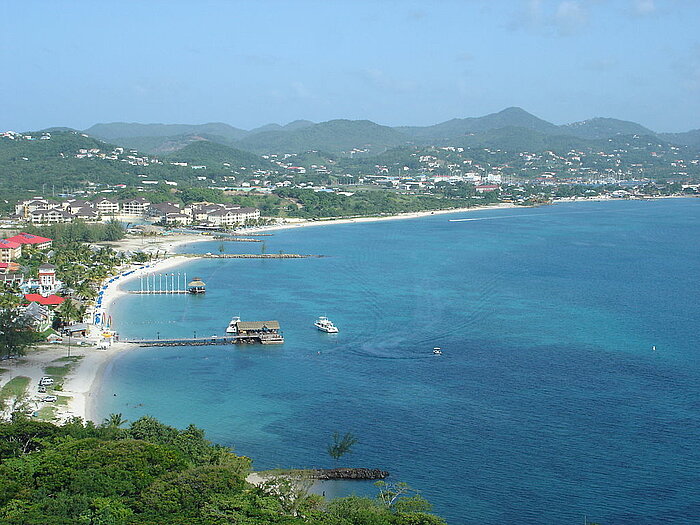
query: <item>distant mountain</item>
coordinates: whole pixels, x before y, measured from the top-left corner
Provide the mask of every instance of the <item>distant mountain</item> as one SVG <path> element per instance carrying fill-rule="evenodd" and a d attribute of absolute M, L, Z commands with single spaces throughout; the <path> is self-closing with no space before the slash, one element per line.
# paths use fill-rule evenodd
<path fill-rule="evenodd" d="M 147 153 L 156 155 L 163 154 L 168 154 L 181 149 L 192 143 L 202 141 L 209 141 L 222 144 L 230 144 L 231 141 L 221 136 L 203 133 L 201 134 L 188 134 L 169 136 L 119 137 L 110 141 L 114 143 L 127 148 L 134 149 Z"/>
<path fill-rule="evenodd" d="M 75 132 L 79 131 L 72 128 L 66 127 L 50 127 L 39 131 L 44 132 L 50 133 L 57 132 Z"/>
<path fill-rule="evenodd" d="M 207 134 L 220 136 L 230 140 L 236 140 L 245 136 L 248 132 L 223 123 L 210 123 L 198 125 L 180 124 L 147 124 L 114 122 L 114 123 L 95 124 L 83 132 L 95 137 L 114 142 L 117 138 L 121 139 L 137 137 L 166 137 L 193 134 Z"/>
<path fill-rule="evenodd" d="M 287 124 L 283 126 L 275 123 L 269 124 L 256 128 L 252 129 L 246 133 L 246 136 L 254 135 L 254 134 L 272 131 L 292 131 L 305 128 L 313 125 L 316 123 L 306 120 L 297 120 Z"/>
<path fill-rule="evenodd" d="M 589 139 L 598 139 L 609 138 L 618 135 L 656 135 L 653 131 L 637 123 L 611 118 L 601 118 L 599 117 L 583 121 L 560 126 L 558 128 L 558 133 Z"/>
<path fill-rule="evenodd" d="M 258 153 L 277 153 L 281 152 L 296 153 L 311 150 L 321 150 L 333 153 L 350 150 L 354 148 L 365 148 L 376 152 L 408 142 L 410 138 L 404 134 L 390 127 L 382 126 L 367 120 L 334 120 L 302 127 L 288 131 L 268 131 L 250 135 L 236 142 L 236 147 Z"/>
<path fill-rule="evenodd" d="M 283 130 L 291 131 L 306 128 L 315 125 L 316 123 L 306 120 L 295 120 L 283 126 Z"/>
<path fill-rule="evenodd" d="M 531 129 L 510 126 L 467 135 L 452 140 L 451 144 L 464 147 L 484 147 L 511 152 L 540 152 L 549 150 L 557 152 L 564 152 L 574 149 L 580 149 L 589 146 L 593 141 L 572 136 L 548 134 Z"/>
<path fill-rule="evenodd" d="M 442 140 L 452 139 L 472 133 L 489 131 L 502 128 L 518 128 L 534 130 L 544 133 L 557 133 L 558 126 L 541 119 L 518 107 L 511 107 L 496 113 L 486 115 L 482 117 L 476 117 L 450 120 L 436 125 L 424 127 L 398 127 L 394 129 L 418 139 Z"/>
<path fill-rule="evenodd" d="M 151 154 L 167 154 L 201 141 L 208 141 L 255 153 L 298 153 L 315 150 L 336 154 L 357 148 L 367 149 L 369 154 L 376 154 L 394 147 L 408 145 L 470 144 L 512 150 L 519 148 L 532 151 L 558 150 L 566 146 L 577 147 L 585 142 L 633 135 L 658 137 L 682 145 L 700 148 L 700 129 L 686 133 L 658 134 L 638 123 L 610 118 L 597 118 L 559 126 L 542 119 L 518 107 L 512 107 L 479 117 L 458 118 L 430 126 L 387 127 L 367 120 L 335 120 L 319 123 L 303 120 L 294 121 L 285 125 L 269 124 L 247 131 L 220 122 L 199 125 L 173 124 L 137 124 L 123 123 L 97 124 L 84 131 L 92 136 Z"/>
<path fill-rule="evenodd" d="M 697 129 L 682 133 L 660 133 L 659 136 L 666 141 L 677 144 L 688 146 L 693 148 L 700 149 L 700 129 Z"/>
<path fill-rule="evenodd" d="M 252 153 L 234 148 L 226 145 L 204 140 L 201 140 L 190 144 L 162 158 L 173 161 L 186 162 L 193 164 L 207 165 L 208 167 L 220 167 L 224 163 L 229 163 L 231 168 L 238 168 L 242 166 L 249 168 L 271 168 L 272 164 L 268 161 Z"/>

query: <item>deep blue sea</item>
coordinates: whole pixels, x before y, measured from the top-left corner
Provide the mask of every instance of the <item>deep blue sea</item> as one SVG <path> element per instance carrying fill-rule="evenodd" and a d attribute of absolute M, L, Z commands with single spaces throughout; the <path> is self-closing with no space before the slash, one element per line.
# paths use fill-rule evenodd
<path fill-rule="evenodd" d="M 340 465 L 381 468 L 420 491 L 451 524 L 581 524 L 586 519 L 609 525 L 700 524 L 700 199 L 675 199 L 644 202 L 573 203 L 537 208 L 478 211 L 407 220 L 323 226 L 277 232 L 262 243 L 224 243 L 226 252 L 258 251 L 321 254 L 328 257 L 299 260 L 197 260 L 178 269 L 207 282 L 206 296 L 127 296 L 111 312 L 118 330 L 125 337 L 220 335 L 234 314 L 246 320 L 280 320 L 286 341 L 281 347 L 262 346 L 137 349 L 116 358 L 108 369 L 99 399 L 99 415 L 121 412 L 130 420 L 149 414 L 177 427 L 193 423 L 206 429 L 209 438 L 255 459 L 254 468 L 334 466 L 325 449 L 334 431 L 354 433 L 360 441 Z M 336 335 L 320 333 L 312 324 L 319 315 L 328 315 L 342 331 Z M 218 252 L 220 242 L 186 246 L 183 251 Z M 329 490 L 371 492 L 372 485 L 349 483 Z M 432 356 L 433 346 L 442 346 L 443 356 Z"/>

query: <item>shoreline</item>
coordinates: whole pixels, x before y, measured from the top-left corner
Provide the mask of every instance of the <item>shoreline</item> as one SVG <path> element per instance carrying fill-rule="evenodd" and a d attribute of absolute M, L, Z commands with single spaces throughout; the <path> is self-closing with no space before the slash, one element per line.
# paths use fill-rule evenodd
<path fill-rule="evenodd" d="M 167 237 L 156 237 L 149 240 L 129 238 L 112 243 L 102 244 L 121 250 L 143 250 L 158 254 L 162 249 L 165 257 L 146 264 L 133 264 L 121 269 L 118 274 L 107 279 L 100 288 L 102 306 L 96 307 L 90 324 L 91 332 L 87 339 L 95 345 L 104 341 L 101 335 L 103 330 L 94 323 L 96 314 L 107 315 L 114 302 L 128 294 L 121 286 L 146 273 L 166 270 L 198 259 L 173 253 L 178 247 L 194 242 L 216 241 L 208 234 L 175 234 Z M 71 355 L 83 357 L 65 378 L 64 389 L 58 395 L 68 395 L 67 403 L 56 410 L 59 422 L 75 417 L 97 423 L 97 395 L 101 390 L 103 377 L 115 358 L 125 352 L 136 348 L 133 344 L 110 340 L 106 349 L 101 350 L 94 346 L 72 346 Z M 310 220 L 304 219 L 267 226 L 246 229 L 245 233 L 256 233 L 317 226 L 362 223 L 423 218 L 429 216 L 472 212 L 494 209 L 528 208 L 533 206 L 521 206 L 510 203 L 500 203 L 495 205 L 408 213 L 387 216 Z M 7 368 L 9 373 L 2 374 L 0 385 L 14 377 L 23 375 L 32 378 L 27 393 L 37 398 L 38 379 L 44 375 L 44 368 L 51 365 L 52 361 L 65 356 L 66 348 L 64 344 L 55 346 L 43 345 L 14 363 L 10 360 L 3 362 L 1 368 Z M 565 203 L 619 201 L 622 199 L 598 198 L 560 199 L 551 204 Z"/>

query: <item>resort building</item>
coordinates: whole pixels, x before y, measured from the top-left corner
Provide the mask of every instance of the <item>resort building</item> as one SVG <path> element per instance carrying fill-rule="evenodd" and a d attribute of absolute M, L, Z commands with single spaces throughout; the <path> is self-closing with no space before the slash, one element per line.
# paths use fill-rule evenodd
<path fill-rule="evenodd" d="M 25 294 L 25 299 L 30 302 L 36 302 L 42 305 L 47 306 L 57 306 L 63 303 L 66 299 L 53 294 L 46 296 L 39 294 Z"/>
<path fill-rule="evenodd" d="M 56 280 L 56 268 L 54 265 L 46 263 L 39 266 L 38 272 L 39 290 L 42 295 L 49 295 L 57 291 L 61 288 L 62 283 Z"/>
<path fill-rule="evenodd" d="M 7 286 L 22 285 L 24 281 L 24 277 L 22 273 L 14 271 L 10 271 L 5 273 L 0 273 L 0 284 Z"/>
<path fill-rule="evenodd" d="M 1 263 L 0 264 L 0 274 L 7 274 L 13 272 L 18 271 L 20 268 L 19 264 L 15 262 L 3 262 Z"/>
<path fill-rule="evenodd" d="M 100 215 L 114 215 L 119 213 L 120 209 L 119 202 L 105 198 L 100 198 L 92 202 L 94 207 Z"/>
<path fill-rule="evenodd" d="M 31 199 L 20 202 L 15 205 L 15 214 L 19 217 L 23 219 L 28 219 L 30 212 L 41 209 L 49 209 L 52 205 L 48 199 L 38 198 L 34 198 L 36 199 Z"/>
<path fill-rule="evenodd" d="M 55 208 L 48 209 L 37 209 L 29 213 L 29 219 L 32 224 L 52 224 L 72 222 L 72 215 L 63 209 Z"/>
<path fill-rule="evenodd" d="M 145 216 L 146 211 L 150 204 L 147 200 L 142 197 L 137 197 L 132 199 L 126 200 L 121 202 L 121 213 L 125 215 L 134 215 Z"/>
<path fill-rule="evenodd" d="M 3 239 L 0 239 L 0 263 L 9 263 L 21 257 L 22 244 L 16 242 Z"/>
<path fill-rule="evenodd" d="M 21 314 L 24 324 L 36 332 L 43 332 L 50 328 L 53 320 L 53 314 L 49 308 L 37 302 L 30 302 L 29 305 L 25 306 Z"/>
<path fill-rule="evenodd" d="M 52 239 L 39 236 L 23 232 L 16 235 L 7 239 L 9 241 L 15 242 L 25 246 L 30 246 L 40 250 L 46 249 L 51 247 L 53 241 Z"/>

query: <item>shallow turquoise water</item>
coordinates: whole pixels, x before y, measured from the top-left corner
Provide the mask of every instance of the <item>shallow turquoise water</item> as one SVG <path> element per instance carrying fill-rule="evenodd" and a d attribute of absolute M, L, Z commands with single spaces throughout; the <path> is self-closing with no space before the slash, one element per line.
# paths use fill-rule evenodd
<path fill-rule="evenodd" d="M 279 319 L 287 342 L 279 347 L 213 347 L 135 350 L 116 359 L 108 370 L 98 404 L 102 415 L 120 411 L 131 420 L 147 413 L 180 427 L 192 422 L 206 429 L 211 440 L 235 446 L 236 452 L 254 457 L 256 468 L 334 466 L 324 451 L 334 431 L 354 433 L 360 441 L 344 464 L 382 468 L 421 491 L 451 523 L 569 524 L 588 520 L 611 524 L 697 523 L 700 515 L 700 394 L 700 366 L 698 357 L 700 200 L 683 199 L 646 202 L 579 203 L 532 209 L 493 210 L 409 220 L 319 227 L 277 232 L 262 245 L 225 243 L 225 251 L 316 253 L 329 257 L 300 260 L 200 260 L 179 268 L 208 282 L 206 297 L 126 297 L 111 312 L 118 329 L 125 337 L 184 336 L 222 334 L 231 316 L 240 315 L 245 320 Z M 338 335 L 320 334 L 312 325 L 318 315 L 327 315 L 342 329 Z M 219 242 L 188 246 L 185 251 L 217 252 Z M 432 346 L 442 346 L 444 356 L 432 356 Z M 450 223 L 449 218 L 475 219 Z"/>

